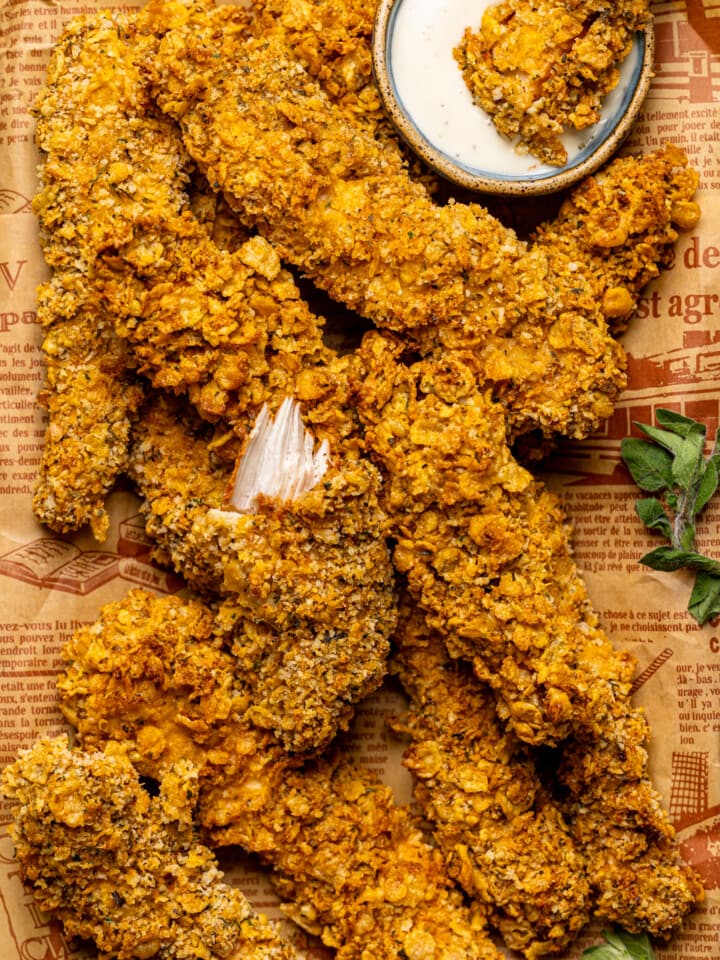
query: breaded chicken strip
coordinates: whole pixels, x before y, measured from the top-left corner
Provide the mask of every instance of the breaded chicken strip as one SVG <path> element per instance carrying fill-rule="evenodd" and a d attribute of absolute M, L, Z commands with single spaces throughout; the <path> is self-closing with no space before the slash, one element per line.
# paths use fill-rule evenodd
<path fill-rule="evenodd" d="M 622 348 L 612 337 L 626 328 L 643 287 L 673 263 L 678 230 L 692 228 L 699 218 L 699 207 L 692 198 L 698 182 L 697 172 L 688 166 L 683 153 L 668 144 L 661 151 L 641 157 L 620 157 L 594 176 L 586 179 L 565 198 L 556 217 L 535 229 L 526 254 L 514 264 L 519 294 L 508 296 L 501 308 L 512 333 L 501 338 L 468 337 L 467 329 L 455 323 L 417 333 L 421 352 L 441 358 L 444 350 L 472 348 L 480 360 L 480 381 L 488 384 L 506 409 L 510 438 L 540 428 L 547 435 L 557 430 L 577 439 L 588 434 L 613 411 L 615 398 L 625 382 L 625 356 Z"/>
<path fill-rule="evenodd" d="M 374 78 L 372 59 L 372 38 L 378 0 L 313 0 L 312 4 L 303 0 L 253 0 L 252 5 L 255 14 L 250 29 L 255 36 L 264 36 L 278 30 L 288 47 L 312 77 L 317 80 L 330 101 L 352 120 L 364 125 L 375 139 L 382 142 L 385 148 L 395 152 L 407 162 L 410 177 L 421 182 L 430 193 L 438 192 L 438 178 L 402 140 L 387 117 Z"/>
<path fill-rule="evenodd" d="M 233 468 L 232 450 L 226 452 L 223 436 L 177 405 L 160 398 L 146 408 L 136 429 L 130 472 L 144 501 L 147 531 L 173 565 L 194 587 L 222 600 L 221 620 L 239 659 L 255 673 L 254 721 L 273 730 L 289 749 L 302 751 L 325 745 L 351 718 L 355 703 L 378 685 L 385 674 L 390 635 L 396 622 L 394 576 L 386 542 L 387 520 L 378 502 L 380 476 L 369 460 L 337 456 L 315 488 L 288 502 L 261 499 L 255 512 L 241 513 L 227 507 L 227 492 Z"/>
<path fill-rule="evenodd" d="M 618 85 L 620 64 L 630 52 L 635 32 L 643 28 L 651 17 L 648 0 L 624 0 L 610 4 L 603 0 L 505 0 L 484 10 L 479 29 L 468 27 L 454 53 L 474 101 L 489 115 L 500 132 L 511 139 L 518 137 L 520 146 L 546 163 L 562 166 L 567 160 L 567 150 L 559 138 L 566 128 L 585 129 L 599 120 L 603 97 Z"/>
<path fill-rule="evenodd" d="M 376 332 L 367 335 L 358 355 L 366 363 L 357 393 L 359 413 L 366 424 L 366 442 L 384 471 L 383 502 L 393 526 L 395 568 L 406 578 L 408 590 L 433 627 L 441 632 L 452 656 L 471 660 L 478 676 L 493 686 L 501 716 L 526 743 L 557 744 L 579 724 L 600 722 L 615 700 L 617 687 L 627 691 L 634 668 L 630 656 L 616 651 L 600 628 L 571 554 L 568 531 L 559 501 L 514 460 L 507 444 L 504 410 L 488 390 L 477 389 L 477 363 L 472 354 L 449 350 L 441 360 L 425 359 L 406 366 L 402 361 L 403 345 L 399 340 Z"/>
<path fill-rule="evenodd" d="M 43 327 L 42 347 L 45 370 L 45 381 L 38 400 L 46 408 L 48 419 L 39 471 L 33 493 L 33 511 L 37 519 L 59 533 L 72 532 L 89 523 L 96 540 L 105 541 L 109 520 L 105 505 L 107 497 L 117 478 L 126 469 L 130 430 L 144 395 L 144 387 L 133 371 L 133 362 L 125 343 L 115 335 L 111 318 L 83 292 L 76 292 L 77 278 L 61 274 L 38 290 L 38 317 Z"/>
<path fill-rule="evenodd" d="M 616 924 L 631 932 L 646 931 L 660 940 L 668 940 L 677 929 L 679 920 L 696 908 L 705 897 L 701 879 L 680 857 L 673 828 L 648 775 L 647 745 L 650 734 L 644 713 L 619 695 L 609 718 L 605 718 L 601 727 L 580 732 L 565 744 L 558 765 L 558 775 L 563 788 L 564 808 L 576 843 L 591 866 L 590 874 L 596 915 L 605 922 Z"/>
<path fill-rule="evenodd" d="M 322 321 L 312 314 L 269 244 L 257 236 L 228 249 L 213 242 L 204 224 L 195 217 L 187 187 L 190 166 L 174 128 L 165 120 L 156 120 L 147 92 L 142 63 L 152 55 L 157 39 L 147 25 L 156 23 L 147 9 L 136 15 L 101 15 L 75 22 L 61 41 L 38 109 L 44 132 L 40 142 L 47 153 L 43 189 L 35 204 L 51 237 L 49 257 L 54 264 L 57 245 L 67 255 L 67 235 L 72 235 L 71 251 L 80 255 L 118 335 L 130 344 L 135 365 L 156 387 L 187 392 L 203 416 L 251 422 L 264 402 L 295 391 L 298 376 L 332 359 L 322 343 Z M 165 18 L 157 33 L 172 25 L 172 5 L 164 7 Z M 68 127 L 75 135 L 68 148 Z"/>
<path fill-rule="evenodd" d="M 585 434 L 607 415 L 624 381 L 622 353 L 610 334 L 608 320 L 629 315 L 637 295 L 631 276 L 619 290 L 602 285 L 600 250 L 608 256 L 608 232 L 600 229 L 592 240 L 598 254 L 587 277 L 585 259 L 529 248 L 478 204 L 435 204 L 422 186 L 411 181 L 397 151 L 384 145 L 327 98 L 276 32 L 248 38 L 244 17 L 236 23 L 231 7 L 208 14 L 189 12 L 186 26 L 167 32 L 153 65 L 159 105 L 180 123 L 188 151 L 244 218 L 270 240 L 281 255 L 334 297 L 376 324 L 416 336 L 424 353 L 457 342 L 484 351 L 481 379 L 510 390 L 525 430 L 528 424 L 577 436 Z M 686 176 L 686 159 L 677 151 L 667 151 L 615 172 L 607 170 L 609 209 L 595 211 L 599 225 L 628 203 L 653 212 L 639 233 L 628 232 L 623 240 L 613 238 L 609 258 L 626 257 L 629 250 L 649 267 L 664 259 L 677 234 L 672 224 L 678 192 L 683 195 L 683 224 L 697 220 L 697 207 L 690 201 L 695 182 Z"/>
<path fill-rule="evenodd" d="M 141 786 L 135 769 L 122 754 L 85 753 L 69 749 L 66 737 L 40 741 L 2 772 L 2 792 L 14 805 L 15 820 L 10 829 L 25 882 L 31 887 L 40 907 L 61 921 L 67 935 L 93 940 L 103 957 L 124 960 L 284 960 L 297 956 L 268 920 L 257 913 L 241 892 L 224 882 L 212 852 L 198 842 L 186 817 L 187 799 L 178 807 L 180 785 L 191 792 L 194 785 L 182 760 L 164 785 L 167 791 L 154 800 Z"/>
<path fill-rule="evenodd" d="M 646 932 L 666 940 L 703 898 L 702 884 L 691 868 L 682 862 L 668 818 L 648 777 L 646 744 L 650 734 L 642 713 L 620 697 L 601 727 L 579 733 L 538 757 L 541 777 L 535 772 L 536 757 L 532 750 L 523 752 L 515 738 L 498 723 L 492 700 L 462 662 L 450 662 L 437 635 L 427 629 L 417 612 L 402 616 L 393 665 L 412 701 L 408 729 L 413 741 L 405 762 L 417 778 L 416 797 L 433 825 L 450 871 L 470 894 L 486 899 L 491 906 L 490 921 L 499 927 L 507 943 L 532 958 L 563 949 L 590 915 L 635 933 Z"/>
<path fill-rule="evenodd" d="M 431 824 L 450 872 L 470 896 L 488 904 L 490 923 L 499 929 L 506 944 L 531 959 L 562 951 L 588 920 L 591 906 L 586 863 L 569 832 L 559 807 L 540 784 L 533 754 L 499 723 L 492 692 L 475 678 L 469 664 L 450 659 L 438 634 L 426 628 L 421 614 L 405 605 L 395 637 L 396 649 L 391 666 L 410 698 L 410 715 L 397 726 L 409 733 L 412 741 L 403 761 L 416 777 L 414 795 Z"/>
<path fill-rule="evenodd" d="M 251 0 L 255 16 L 251 28 L 254 35 L 267 34 L 276 29 L 281 31 L 287 44 L 311 75 L 319 81 L 330 100 L 361 121 L 365 119 L 389 133 L 391 128 L 386 119 L 384 109 L 373 79 L 371 44 L 377 0 L 315 0 L 311 4 L 305 0 Z"/>
<path fill-rule="evenodd" d="M 258 237 L 237 239 L 237 229 L 228 225 L 213 234 L 207 200 L 190 189 L 191 166 L 172 124 L 160 117 L 148 98 L 142 66 L 157 42 L 145 13 L 112 16 L 104 14 L 73 21 L 54 50 L 45 87 L 37 101 L 38 143 L 45 154 L 40 191 L 34 202 L 43 231 L 44 254 L 55 275 L 39 292 L 40 316 L 47 331 L 44 349 L 48 374 L 43 398 L 50 414 L 47 441 L 34 502 L 37 518 L 63 533 L 90 521 L 99 540 L 106 534 L 105 496 L 125 464 L 129 431 L 141 398 L 136 371 L 148 377 L 154 386 L 187 393 L 202 415 L 214 419 L 224 415 L 241 431 L 249 427 L 264 402 L 279 403 L 286 392 L 316 395 L 329 375 L 320 368 L 334 358 L 322 343 L 322 320 L 313 315 L 267 242 Z M 172 24 L 172 9 L 166 6 L 161 32 Z"/>
<path fill-rule="evenodd" d="M 212 845 L 239 844 L 261 856 L 273 869 L 273 879 L 292 919 L 336 949 L 338 960 L 377 960 L 441 958 L 448 960 L 500 960 L 500 954 L 487 936 L 481 911 L 469 911 L 444 871 L 441 855 L 425 842 L 411 813 L 394 802 L 390 790 L 364 769 L 332 755 L 304 764 L 281 749 L 272 735 L 252 724 L 252 703 L 246 692 L 251 681 L 218 643 L 209 609 L 197 601 L 155 597 L 136 590 L 125 600 L 105 608 L 99 621 L 78 631 L 65 649 L 67 669 L 58 682 L 62 706 L 86 750 L 115 743 L 115 750 L 124 750 L 142 775 L 164 781 L 180 760 L 188 760 L 197 770 L 199 795 L 197 815 Z"/>
<path fill-rule="evenodd" d="M 628 653 L 615 649 L 595 614 L 571 553 L 570 533 L 559 501 L 517 464 L 503 443 L 505 427 L 502 411 L 489 395 L 475 390 L 472 356 L 448 353 L 441 364 L 425 360 L 404 368 L 398 361 L 400 346 L 377 333 L 368 336 L 362 350 L 368 364 L 360 395 L 362 416 L 368 419 L 367 441 L 386 471 L 385 499 L 397 542 L 393 559 L 428 624 L 441 634 L 451 655 L 471 661 L 477 676 L 493 688 L 500 717 L 518 737 L 530 744 L 560 747 L 568 754 L 562 765 L 577 845 L 585 856 L 597 914 L 633 930 L 648 930 L 656 936 L 666 937 L 699 902 L 702 887 L 692 871 L 679 860 L 666 814 L 649 779 L 645 744 L 647 729 L 642 715 L 629 701 L 634 662 Z"/>
<path fill-rule="evenodd" d="M 44 87 L 33 106 L 37 122 L 36 142 L 44 154 L 40 190 L 33 203 L 39 219 L 44 256 L 54 276 L 39 289 L 38 304 L 45 335 L 43 346 L 48 376 L 42 399 L 48 410 L 49 423 L 34 503 L 37 518 L 64 533 L 90 522 L 97 539 L 104 539 L 108 522 L 103 505 L 106 495 L 125 464 L 129 432 L 140 398 L 127 348 L 114 337 L 114 319 L 103 304 L 93 266 L 99 251 L 120 242 L 149 209 L 177 209 L 187 175 L 188 160 L 171 124 L 154 112 L 146 100 L 138 103 L 137 88 L 122 61 L 117 58 L 119 24 L 106 17 L 92 27 L 80 20 L 69 26 L 53 50 Z M 134 198 L 138 183 L 142 183 L 142 200 Z M 99 56 L 107 44 L 107 56 Z"/>

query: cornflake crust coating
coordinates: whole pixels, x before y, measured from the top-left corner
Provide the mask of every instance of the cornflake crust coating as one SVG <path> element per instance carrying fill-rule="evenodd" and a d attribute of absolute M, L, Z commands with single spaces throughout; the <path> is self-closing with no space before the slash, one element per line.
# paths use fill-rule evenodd
<path fill-rule="evenodd" d="M 619 65 L 630 52 L 635 33 L 646 25 L 651 16 L 648 0 L 624 0 L 614 3 L 598 0 L 508 0 L 485 9 L 478 31 L 468 26 L 454 54 L 475 102 L 489 115 L 500 132 L 511 139 L 519 138 L 519 146 L 545 163 L 562 166 L 567 160 L 567 151 L 559 137 L 567 127 L 582 131 L 599 120 L 603 97 L 618 85 Z"/>
<path fill-rule="evenodd" d="M 566 212 L 563 231 L 579 230 L 578 243 L 529 246 L 477 204 L 436 203 L 422 184 L 411 179 L 399 151 L 372 134 L 371 120 L 354 122 L 292 54 L 296 35 L 276 30 L 249 36 L 243 17 L 237 23 L 231 7 L 189 13 L 185 26 L 168 31 L 151 66 L 158 104 L 179 122 L 188 152 L 246 222 L 268 238 L 280 255 L 333 297 L 378 325 L 411 335 L 423 353 L 455 347 L 474 348 L 483 356 L 482 379 L 494 383 L 523 428 L 583 436 L 608 415 L 625 379 L 623 355 L 612 334 L 620 318 L 628 319 L 639 293 L 636 282 L 665 262 L 677 233 L 672 220 L 678 212 L 683 226 L 696 222 L 699 210 L 692 200 L 697 178 L 686 175 L 687 161 L 679 151 L 669 149 L 614 172 L 611 164 L 595 197 L 603 202 L 586 228 L 582 214 Z M 624 214 L 628 204 L 643 212 L 636 229 Z M 601 267 L 603 255 L 613 261 L 611 286 Z M 635 262 L 635 270 L 623 278 L 616 261 Z M 606 221 L 622 221 L 627 229 L 609 233 Z"/>
<path fill-rule="evenodd" d="M 253 513 L 240 513 L 227 507 L 226 492 L 231 482 L 233 461 L 224 460 L 223 435 L 171 402 L 159 400 L 144 411 L 131 454 L 131 474 L 144 501 L 147 531 L 177 571 L 194 587 L 221 602 L 220 621 L 241 666 L 256 676 L 255 720 L 275 732 L 292 751 L 305 751 L 326 745 L 338 729 L 347 727 L 357 701 L 378 686 L 385 674 L 390 637 L 396 621 L 395 579 L 387 542 L 388 521 L 379 501 L 380 472 L 366 459 L 336 457 L 314 488 L 286 503 L 261 498 Z"/>
<path fill-rule="evenodd" d="M 529 744 L 556 747 L 566 760 L 558 760 L 572 811 L 569 830 L 585 860 L 599 915 L 634 931 L 646 930 L 665 938 L 702 899 L 702 886 L 692 870 L 679 860 L 668 818 L 648 777 L 647 727 L 642 714 L 629 700 L 635 660 L 626 652 L 615 649 L 600 624 L 572 555 L 570 533 L 559 501 L 513 459 L 504 441 L 506 427 L 500 406 L 474 386 L 473 356 L 446 356 L 441 363 L 425 360 L 406 366 L 398 362 L 402 347 L 379 333 L 368 335 L 360 352 L 366 362 L 360 406 L 369 445 L 387 473 L 384 502 L 392 522 L 396 544 L 393 560 L 427 625 L 440 633 L 451 656 L 470 661 L 478 678 L 491 685 L 499 716 L 517 737 Z M 401 674 L 409 686 L 422 681 L 408 670 Z M 412 661 L 419 670 L 428 664 L 417 657 Z"/>
<path fill-rule="evenodd" d="M 414 796 L 432 826 L 450 872 L 470 896 L 487 904 L 491 924 L 501 931 L 505 945 L 531 959 L 563 951 L 589 919 L 592 904 L 587 865 L 571 834 L 560 807 L 544 787 L 535 768 L 535 755 L 500 724 L 491 690 L 475 678 L 469 663 L 450 659 L 439 635 L 427 628 L 420 613 L 405 604 L 397 632 L 392 667 L 410 698 L 410 714 L 395 724 L 412 739 L 403 761 L 415 778 Z"/>
<path fill-rule="evenodd" d="M 47 333 L 49 433 L 36 507 L 39 518 L 65 532 L 89 520 L 98 538 L 108 530 L 103 498 L 120 471 L 135 484 L 157 558 L 179 572 L 202 599 L 157 598 L 136 590 L 72 639 L 58 691 L 85 750 L 103 749 L 161 784 L 160 798 L 141 809 L 158 812 L 180 870 L 192 820 L 210 845 L 240 844 L 267 863 L 291 917 L 347 960 L 500 959 L 487 920 L 530 959 L 563 947 L 592 908 L 599 917 L 666 938 L 701 897 L 699 882 L 678 860 L 667 819 L 647 777 L 646 725 L 628 701 L 633 659 L 612 647 L 591 607 L 570 552 L 569 532 L 559 503 L 513 458 L 509 444 L 529 431 L 585 437 L 611 410 L 624 381 L 624 356 L 614 337 L 628 322 L 643 286 L 671 261 L 676 233 L 697 223 L 696 174 L 676 147 L 614 162 L 567 197 L 558 215 L 524 242 L 477 204 L 435 203 L 430 178 L 416 175 L 376 109 L 366 46 L 373 2 L 260 3 L 255 10 L 179 0 L 154 0 L 139 13 L 79 19 L 60 40 L 37 109 L 39 140 L 47 155 L 37 207 L 52 277 L 41 293 L 40 313 Z M 436 838 L 370 774 L 327 746 L 385 674 L 400 585 L 406 586 L 419 618 L 399 633 L 397 666 L 414 704 L 405 728 L 415 740 L 406 758 Z M 284 502 L 257 491 L 241 511 L 228 503 L 258 413 L 273 417 L 291 397 L 323 456 L 313 487 Z M 309 307 L 283 261 L 357 313 L 358 327 L 378 326 L 354 353 L 340 356 L 323 342 L 323 320 Z M 465 697 L 488 722 L 463 744 L 445 738 Z M 520 859 L 516 831 L 523 818 L 539 852 L 537 875 Z M 533 762 L 536 747 L 555 758 L 562 798 Z M 545 862 L 558 856 L 564 868 L 551 894 Z M 85 376 L 86 395 L 65 382 L 74 369 Z M 524 800 L 507 780 L 508 768 L 528 789 Z"/>
<path fill-rule="evenodd" d="M 125 465 L 130 428 L 144 393 L 139 374 L 157 388 L 186 393 L 201 415 L 209 419 L 226 418 L 240 432 L 248 429 L 264 402 L 276 406 L 285 394 L 317 397 L 329 375 L 321 371 L 335 356 L 322 342 L 323 320 L 310 311 L 290 274 L 282 268 L 277 254 L 263 238 L 213 229 L 207 204 L 174 126 L 161 116 L 149 99 L 143 68 L 159 40 L 148 26 L 151 16 L 147 9 L 135 15 L 101 15 L 74 20 L 54 50 L 46 85 L 33 109 L 38 119 L 38 143 L 44 153 L 41 189 L 34 202 L 42 229 L 44 255 L 54 274 L 39 290 L 39 313 L 45 330 L 46 385 L 43 394 L 50 422 L 34 504 L 38 519 L 65 533 L 90 520 L 98 540 L 107 533 L 104 498 Z M 166 8 L 158 36 L 172 24 L 172 8 Z M 99 336 L 87 336 L 93 324 Z"/>
<path fill-rule="evenodd" d="M 59 533 L 74 532 L 88 523 L 97 541 L 105 541 L 109 524 L 106 500 L 116 480 L 127 469 L 127 454 L 131 429 L 145 394 L 145 388 L 133 370 L 134 364 L 125 344 L 115 336 L 112 319 L 96 304 L 78 301 L 65 316 L 61 302 L 74 298 L 72 293 L 49 283 L 38 291 L 38 316 L 43 329 L 42 348 L 46 378 L 37 400 L 47 411 L 48 423 L 45 433 L 41 462 L 33 491 L 33 512 L 39 521 Z"/>
<path fill-rule="evenodd" d="M 405 762 L 416 778 L 415 796 L 432 825 L 450 871 L 469 894 L 488 902 L 490 922 L 500 930 L 507 945 L 532 958 L 563 950 L 590 916 L 635 933 L 645 932 L 666 941 L 705 896 L 700 878 L 679 857 L 673 829 L 648 776 L 647 725 L 642 712 L 619 696 L 610 717 L 542 754 L 523 746 L 497 719 L 490 690 L 474 678 L 468 664 L 448 657 L 439 635 L 427 627 L 419 610 L 404 608 L 396 638 L 396 651 L 392 663 L 410 698 L 410 717 L 400 726 L 412 737 Z"/>
<path fill-rule="evenodd" d="M 78 20 L 65 31 L 52 53 L 45 85 L 33 106 L 37 122 L 36 140 L 45 157 L 41 171 L 41 188 L 33 203 L 40 223 L 43 252 L 53 275 L 38 291 L 38 310 L 43 327 L 47 382 L 41 398 L 48 410 L 49 424 L 33 507 L 40 521 L 63 533 L 90 522 L 99 541 L 106 536 L 108 522 L 104 507 L 105 497 L 124 466 L 130 427 L 142 397 L 126 347 L 115 339 L 113 314 L 105 308 L 93 266 L 99 251 L 122 241 L 152 203 L 163 211 L 176 209 L 189 167 L 180 142 L 172 128 L 146 101 L 139 102 L 126 56 L 118 62 L 118 25 L 107 16 L 94 25 Z M 133 197 L 134 181 L 142 178 L 145 191 L 140 203 Z M 99 53 L 107 45 L 107 57 Z"/>
<path fill-rule="evenodd" d="M 136 771 L 124 755 L 71 750 L 65 737 L 39 741 L 2 772 L 2 791 L 15 805 L 15 820 L 10 829 L 25 882 L 30 885 L 40 907 L 61 920 L 66 934 L 92 940 L 105 960 L 289 960 L 297 955 L 265 917 L 257 913 L 240 891 L 225 883 L 211 851 L 197 841 L 184 806 L 178 807 L 177 798 L 196 788 L 191 772 L 182 759 L 167 780 L 164 792 L 154 799 L 141 787 Z"/>
<path fill-rule="evenodd" d="M 680 857 L 673 827 L 649 776 L 647 748 L 650 734 L 644 712 L 619 695 L 611 714 L 593 729 L 581 730 L 563 746 L 557 769 L 557 781 L 565 790 L 563 807 L 572 835 L 590 867 L 589 873 L 594 892 L 596 916 L 633 933 L 645 932 L 661 940 L 669 940 L 685 917 L 704 900 L 704 889 L 700 877 Z"/>
<path fill-rule="evenodd" d="M 445 960 L 500 960 L 501 955 L 486 933 L 483 908 L 468 909 L 444 869 L 442 855 L 425 841 L 414 815 L 394 802 L 390 789 L 369 772 L 332 752 L 304 761 L 285 752 L 271 734 L 253 724 L 251 683 L 213 634 L 213 613 L 200 601 L 155 597 L 137 589 L 125 600 L 105 607 L 101 619 L 76 633 L 63 654 L 68 665 L 58 684 L 62 706 L 84 748 L 126 753 L 141 774 L 165 782 L 182 760 L 192 765 L 197 779 L 197 819 L 212 847 L 237 843 L 266 861 L 290 918 L 337 950 L 339 960 L 363 960 L 441 957 Z"/>
<path fill-rule="evenodd" d="M 359 409 L 366 426 L 367 443 L 384 472 L 383 504 L 391 520 L 395 544 L 392 561 L 430 625 L 441 633 L 452 656 L 470 660 L 478 676 L 493 686 L 501 718 L 528 744 L 558 744 L 579 725 L 595 723 L 609 711 L 619 689 L 627 696 L 635 664 L 630 656 L 614 649 L 599 625 L 571 553 L 569 533 L 559 501 L 513 458 L 508 445 L 503 410 L 488 391 L 476 387 L 474 356 L 458 352 L 405 365 L 402 361 L 402 345 L 395 339 L 375 332 L 367 336 L 359 352 L 366 365 L 359 391 Z"/>

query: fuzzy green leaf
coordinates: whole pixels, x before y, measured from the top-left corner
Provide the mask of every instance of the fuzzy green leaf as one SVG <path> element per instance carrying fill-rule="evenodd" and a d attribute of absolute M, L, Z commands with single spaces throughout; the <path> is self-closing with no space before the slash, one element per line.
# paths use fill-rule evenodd
<path fill-rule="evenodd" d="M 696 576 L 688 607 L 689 612 L 699 624 L 703 625 L 720 614 L 720 573 L 716 574 L 700 570 Z"/>
<path fill-rule="evenodd" d="M 717 490 L 719 479 L 718 468 L 714 458 L 709 458 L 701 475 L 695 500 L 695 514 L 698 515 Z"/>
<path fill-rule="evenodd" d="M 636 512 L 647 528 L 663 534 L 669 544 L 650 551 L 638 561 L 655 570 L 670 572 L 685 568 L 695 572 L 695 580 L 688 608 L 692 616 L 702 624 L 720 614 L 720 562 L 697 552 L 695 523 L 697 516 L 715 494 L 720 484 L 720 427 L 716 433 L 714 445 L 708 459 L 704 457 L 706 430 L 704 425 L 673 411 L 661 409 L 656 412 L 658 427 L 636 424 L 649 440 L 627 438 L 622 442 L 621 453 L 639 489 L 659 495 L 641 499 L 636 504 Z"/>
<path fill-rule="evenodd" d="M 663 408 L 658 408 L 655 413 L 656 419 L 660 426 L 682 437 L 685 437 L 692 433 L 700 432 L 704 438 L 706 434 L 706 429 L 704 425 L 693 419 L 680 414 L 674 411 Z"/>
<path fill-rule="evenodd" d="M 649 441 L 636 438 L 624 438 L 621 443 L 621 454 L 636 484 L 643 490 L 649 492 L 655 492 L 670 488 L 673 482 L 672 469 L 673 456 L 666 450 Z"/>
<path fill-rule="evenodd" d="M 670 431 L 659 428 L 651 425 L 636 423 L 635 425 L 648 437 L 657 444 L 669 451 L 672 455 L 676 454 L 683 442 L 684 438 Z"/>
<path fill-rule="evenodd" d="M 614 931 L 602 930 L 606 943 L 592 946 L 583 951 L 583 960 L 655 960 L 655 955 L 647 934 L 631 934 L 621 930 Z"/>
<path fill-rule="evenodd" d="M 672 529 L 670 521 L 660 501 L 654 497 L 639 499 L 635 506 L 638 515 L 647 528 L 662 532 L 668 539 L 672 534 Z"/>
<path fill-rule="evenodd" d="M 672 465 L 672 474 L 674 483 L 682 489 L 689 490 L 697 481 L 702 472 L 704 465 L 703 455 L 704 447 L 704 432 L 700 435 L 691 433 L 682 440 L 675 454 Z"/>
<path fill-rule="evenodd" d="M 720 472 L 720 426 L 716 432 L 713 448 L 709 458 L 709 460 L 713 462 Z"/>
<path fill-rule="evenodd" d="M 720 563 L 704 555 L 691 551 L 669 547 L 659 547 L 642 557 L 639 562 L 657 571 L 670 572 L 684 568 L 692 569 L 720 576 Z"/>

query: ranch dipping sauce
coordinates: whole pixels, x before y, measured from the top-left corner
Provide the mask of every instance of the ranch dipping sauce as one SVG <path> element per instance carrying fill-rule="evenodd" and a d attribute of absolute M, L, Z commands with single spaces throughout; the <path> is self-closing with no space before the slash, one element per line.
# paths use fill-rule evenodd
<path fill-rule="evenodd" d="M 388 23 L 387 58 L 389 76 L 399 104 L 419 132 L 430 145 L 469 171 L 509 177 L 543 176 L 571 167 L 609 134 L 622 114 L 642 65 L 642 47 L 637 42 L 621 65 L 619 84 L 604 98 L 600 122 L 582 131 L 568 130 L 561 139 L 568 151 L 568 161 L 564 169 L 546 165 L 530 154 L 517 151 L 513 142 L 498 133 L 488 115 L 474 103 L 453 53 L 467 28 L 478 29 L 485 8 L 496 4 L 498 0 L 397 0 Z"/>

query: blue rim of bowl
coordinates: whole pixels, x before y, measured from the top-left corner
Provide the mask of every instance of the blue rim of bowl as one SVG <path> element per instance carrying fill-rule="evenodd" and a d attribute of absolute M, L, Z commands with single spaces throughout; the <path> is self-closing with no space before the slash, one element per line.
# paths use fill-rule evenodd
<path fill-rule="evenodd" d="M 427 164 L 447 179 L 467 189 L 495 194 L 524 195 L 548 193 L 563 189 L 594 172 L 615 153 L 631 128 L 646 97 L 652 77 L 654 58 L 654 32 L 653 19 L 633 38 L 637 49 L 636 63 L 628 80 L 626 92 L 616 108 L 613 121 L 607 120 L 590 138 L 585 146 L 563 167 L 516 174 L 502 174 L 463 164 L 430 141 L 416 125 L 404 106 L 394 81 L 391 58 L 388 51 L 398 11 L 404 0 L 381 0 L 376 15 L 372 47 L 373 68 L 376 82 L 386 112 L 402 137 Z"/>

